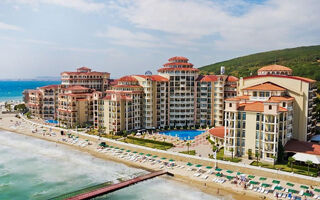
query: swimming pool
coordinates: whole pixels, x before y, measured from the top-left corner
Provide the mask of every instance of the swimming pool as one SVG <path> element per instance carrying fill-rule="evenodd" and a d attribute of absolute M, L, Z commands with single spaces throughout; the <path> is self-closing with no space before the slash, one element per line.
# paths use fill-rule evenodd
<path fill-rule="evenodd" d="M 171 130 L 169 131 L 164 131 L 158 132 L 161 134 L 170 136 L 179 137 L 179 139 L 184 140 L 193 140 L 195 137 L 196 136 L 201 134 L 206 131 L 202 130 Z"/>
<path fill-rule="evenodd" d="M 58 121 L 56 120 L 47 120 L 44 122 L 54 124 L 58 124 Z"/>

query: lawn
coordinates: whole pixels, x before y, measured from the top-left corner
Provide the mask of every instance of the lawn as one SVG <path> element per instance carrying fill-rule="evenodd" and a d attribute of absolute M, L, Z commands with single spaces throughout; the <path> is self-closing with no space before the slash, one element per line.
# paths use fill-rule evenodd
<path fill-rule="evenodd" d="M 217 153 L 217 160 L 221 160 L 235 162 L 237 163 L 241 161 L 241 158 L 234 157 L 233 159 L 230 157 L 224 156 L 224 148 L 221 148 Z M 210 156 L 210 158 L 213 158 L 213 156 Z"/>
<path fill-rule="evenodd" d="M 307 166 L 304 166 L 293 164 L 293 172 L 299 174 L 303 175 L 307 175 L 308 177 L 308 170 Z M 275 165 L 275 169 L 280 169 L 282 171 L 291 172 L 291 167 L 284 163 L 285 164 L 277 164 Z M 272 164 L 262 163 L 260 161 L 258 165 L 256 161 L 254 161 L 250 164 L 254 166 L 260 166 L 265 168 L 274 169 L 273 165 Z M 310 171 L 309 176 L 317 176 L 318 169 L 310 167 Z"/>
<path fill-rule="evenodd" d="M 183 151 L 179 152 L 179 153 L 191 155 L 196 155 L 196 151 L 194 150 L 190 150 L 189 152 L 187 151 Z"/>
<path fill-rule="evenodd" d="M 173 145 L 161 144 L 151 142 L 153 141 L 148 140 L 144 140 L 140 138 L 139 139 L 129 138 L 126 138 L 119 140 L 123 142 L 139 145 L 142 146 L 144 146 L 156 149 L 165 150 L 172 148 Z"/>

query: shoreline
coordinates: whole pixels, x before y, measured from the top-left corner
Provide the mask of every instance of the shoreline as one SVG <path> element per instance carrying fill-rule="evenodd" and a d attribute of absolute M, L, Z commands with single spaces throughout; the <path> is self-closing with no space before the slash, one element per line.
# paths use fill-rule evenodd
<path fill-rule="evenodd" d="M 166 170 L 174 174 L 174 177 L 162 176 L 165 178 L 179 182 L 200 190 L 205 193 L 218 197 L 222 197 L 226 199 L 230 199 L 230 197 L 233 199 L 239 200 L 244 198 L 249 200 L 258 199 L 275 199 L 272 194 L 257 193 L 251 190 L 244 190 L 240 185 L 228 183 L 221 184 L 213 182 L 211 179 L 204 180 L 194 177 L 192 172 L 186 172 L 186 170 L 174 169 L 171 169 Z M 67 143 L 59 140 L 62 136 L 43 136 L 42 134 L 32 133 L 31 127 L 20 130 L 16 128 L 14 129 L 9 125 L 15 121 L 24 121 L 21 119 L 15 118 L 14 116 L 8 117 L 8 115 L 2 115 L 3 119 L 1 120 L 0 129 L 18 134 L 29 136 L 40 139 L 43 139 L 50 142 L 54 142 L 58 144 L 61 144 L 69 148 L 77 150 L 83 152 L 88 153 L 92 156 L 98 158 L 115 162 L 124 164 L 131 167 L 142 169 L 148 171 L 153 171 L 160 170 L 154 165 L 148 165 L 148 163 L 143 163 L 135 162 L 127 160 L 114 156 L 107 154 L 109 153 L 98 152 L 96 148 L 100 141 L 95 141 L 90 138 L 90 142 L 95 143 L 92 145 L 90 145 L 84 148 L 77 145 Z M 5 120 L 11 120 L 5 124 L 1 123 Z M 80 139 L 88 139 L 81 136 L 80 135 Z M 44 129 L 43 127 L 38 129 Z"/>

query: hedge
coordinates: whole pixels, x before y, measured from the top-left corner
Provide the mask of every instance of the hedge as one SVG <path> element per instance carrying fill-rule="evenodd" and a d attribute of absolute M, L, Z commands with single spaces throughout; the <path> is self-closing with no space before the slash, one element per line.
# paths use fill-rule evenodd
<path fill-rule="evenodd" d="M 148 139 L 138 138 L 130 136 L 127 136 L 128 139 L 131 139 L 141 141 L 155 144 L 164 145 L 172 147 L 175 146 L 171 143 L 161 141 L 157 141 Z"/>

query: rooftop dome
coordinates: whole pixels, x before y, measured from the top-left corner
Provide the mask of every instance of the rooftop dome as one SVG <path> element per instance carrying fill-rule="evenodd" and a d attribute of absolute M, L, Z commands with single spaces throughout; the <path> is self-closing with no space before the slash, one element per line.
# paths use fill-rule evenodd
<path fill-rule="evenodd" d="M 292 75 L 292 69 L 289 68 L 281 65 L 279 65 L 273 64 L 275 65 L 271 65 L 265 66 L 263 67 L 258 70 L 258 75 L 270 75 L 268 74 L 277 75 Z"/>

